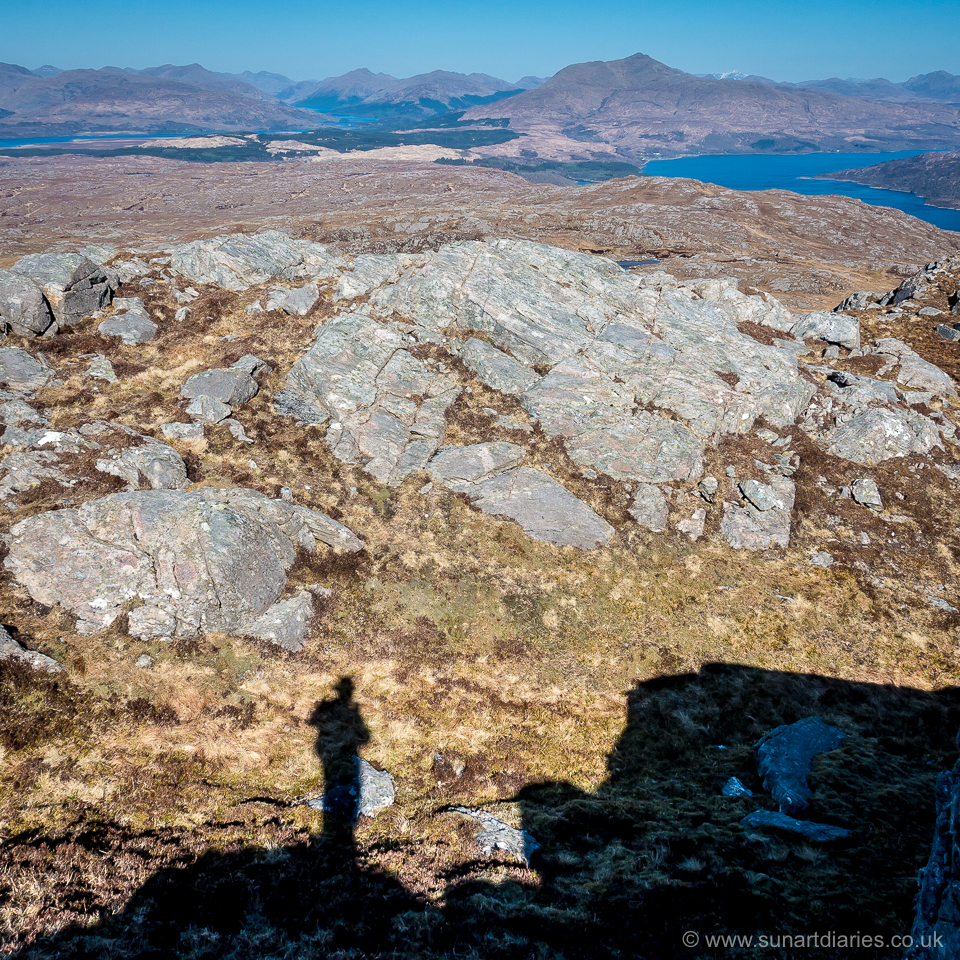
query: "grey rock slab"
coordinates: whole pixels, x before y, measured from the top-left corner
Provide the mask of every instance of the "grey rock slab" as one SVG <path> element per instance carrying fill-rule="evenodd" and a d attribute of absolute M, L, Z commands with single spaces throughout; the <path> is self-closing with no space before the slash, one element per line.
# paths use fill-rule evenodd
<path fill-rule="evenodd" d="M 51 673 L 63 672 L 64 668 L 58 661 L 37 651 L 28 650 L 12 638 L 5 628 L 0 625 L 0 661 L 10 660 L 24 664 L 35 670 Z"/>
<path fill-rule="evenodd" d="M 502 472 L 519 466 L 524 457 L 524 449 L 516 444 L 501 441 L 441 449 L 431 460 L 428 467 L 435 481 L 464 493 L 469 484 L 474 484 Z"/>
<path fill-rule="evenodd" d="M 198 422 L 189 424 L 176 422 L 172 422 L 158 425 L 161 431 L 167 438 L 185 441 L 197 441 L 204 439 L 204 433 L 203 424 Z"/>
<path fill-rule="evenodd" d="M 195 421 L 199 424 L 207 423 L 216 424 L 226 420 L 231 416 L 232 410 L 230 406 L 217 399 L 204 395 L 200 395 L 192 399 L 185 408 L 185 412 Z"/>
<path fill-rule="evenodd" d="M 24 257 L 12 267 L 10 271 L 29 278 L 41 288 L 59 325 L 67 326 L 110 305 L 114 291 L 119 287 L 119 279 L 116 273 L 94 262 L 81 254 L 66 253 L 62 254 L 37 254 Z"/>
<path fill-rule="evenodd" d="M 941 315 L 943 312 L 941 309 L 929 306 L 924 306 L 918 312 L 918 316 L 929 317 L 933 317 Z"/>
<path fill-rule="evenodd" d="M 0 320 L 16 334 L 27 337 L 43 336 L 54 325 L 54 316 L 39 286 L 26 278 L 5 270 L 0 270 Z"/>
<path fill-rule="evenodd" d="M 960 329 L 958 329 L 954 326 L 948 326 L 944 324 L 938 324 L 935 329 L 938 335 L 945 340 L 950 341 L 960 341 Z"/>
<path fill-rule="evenodd" d="M 300 423 L 306 425 L 320 425 L 330 420 L 330 414 L 317 403 L 292 390 L 282 389 L 274 394 L 273 403 L 274 409 L 280 416 L 292 416 Z"/>
<path fill-rule="evenodd" d="M 112 363 L 105 356 L 97 354 L 93 359 L 88 366 L 86 372 L 86 376 L 96 379 L 104 380 L 110 383 L 116 383 L 118 380 Z"/>
<path fill-rule="evenodd" d="M 250 400 L 257 394 L 259 388 L 255 379 L 243 369 L 217 368 L 192 375 L 181 387 L 180 396 L 187 399 L 192 399 L 202 396 L 217 400 L 232 407 L 237 406 Z"/>
<path fill-rule="evenodd" d="M 811 564 L 824 568 L 830 568 L 834 563 L 834 559 L 833 555 L 826 551 L 822 551 L 812 555 L 810 559 Z"/>
<path fill-rule="evenodd" d="M 628 512 L 638 524 L 655 533 L 659 533 L 666 530 L 669 517 L 669 509 L 666 497 L 659 487 L 649 484 L 637 484 Z"/>
<path fill-rule="evenodd" d="M 948 613 L 959 613 L 958 609 L 947 601 L 941 598 L 930 595 L 926 595 L 927 602 L 933 607 Z"/>
<path fill-rule="evenodd" d="M 849 835 L 849 831 L 841 827 L 809 821 L 798 820 L 781 812 L 759 810 L 745 816 L 741 823 L 750 828 L 773 829 L 797 835 L 810 842 L 829 842 L 845 838 Z"/>
<path fill-rule="evenodd" d="M 16 392 L 33 392 L 42 388 L 54 375 L 54 371 L 42 361 L 21 349 L 13 347 L 0 348 L 0 385 Z"/>
<path fill-rule="evenodd" d="M 802 339 L 818 339 L 853 350 L 861 348 L 860 325 L 858 319 L 839 313 L 816 312 L 801 315 L 790 331 L 793 336 Z"/>
<path fill-rule="evenodd" d="M 725 783 L 721 791 L 722 795 L 730 797 L 739 797 L 744 796 L 749 797 L 753 797 L 753 792 L 746 787 L 737 777 L 731 777 Z"/>
<path fill-rule="evenodd" d="M 473 819 L 480 824 L 480 828 L 474 835 L 474 841 L 487 857 L 492 857 L 496 851 L 506 852 L 527 865 L 540 844 L 527 832 L 513 827 L 486 811 L 460 806 L 450 807 L 451 811 Z"/>
<path fill-rule="evenodd" d="M 149 342 L 156 334 L 159 326 L 147 317 L 137 312 L 127 312 L 108 318 L 99 324 L 98 331 L 105 336 L 118 337 L 125 345 L 132 346 L 139 345 Z"/>
<path fill-rule="evenodd" d="M 278 231 L 266 231 L 253 235 L 237 234 L 183 244 L 170 250 L 171 268 L 183 277 L 196 283 L 216 285 L 232 291 L 242 291 L 275 278 L 284 281 L 334 278 L 345 265 L 345 261 L 324 245 L 291 237 Z"/>
<path fill-rule="evenodd" d="M 306 316 L 318 301 L 320 296 L 319 289 L 316 283 L 310 283 L 301 287 L 293 289 L 281 286 L 269 287 L 266 304 L 266 310 L 281 310 L 289 315 Z"/>
<path fill-rule="evenodd" d="M 725 502 L 721 521 L 721 533 L 733 548 L 757 551 L 778 547 L 789 547 L 792 512 L 795 500 L 795 484 L 787 478 L 772 477 L 766 485 L 753 480 L 742 481 L 739 487 L 746 501 L 741 505 Z"/>
<path fill-rule="evenodd" d="M 225 420 L 221 421 L 222 425 L 227 426 L 232 436 L 237 440 L 243 443 L 249 444 L 253 444 L 254 440 L 247 435 L 242 424 L 232 417 Z"/>
<path fill-rule="evenodd" d="M 862 478 L 853 481 L 851 485 L 851 495 L 855 502 L 873 509 L 882 510 L 883 506 L 877 483 L 871 479 Z"/>
<path fill-rule="evenodd" d="M 313 599 L 309 592 L 301 591 L 297 596 L 274 604 L 256 619 L 242 626 L 239 632 L 273 643 L 290 652 L 298 652 L 303 649 L 304 642 L 313 614 Z"/>
<path fill-rule="evenodd" d="M 0 462 L 0 496 L 7 497 L 35 488 L 47 479 L 65 486 L 70 484 L 70 479 L 59 464 L 59 458 L 55 452 L 44 450 L 27 451 L 9 453 Z"/>
<path fill-rule="evenodd" d="M 130 447 L 123 450 L 116 457 L 96 460 L 96 470 L 125 479 L 131 489 L 139 489 L 143 484 L 144 480 L 151 489 L 158 490 L 162 489 L 175 490 L 184 489 L 188 484 L 187 470 L 183 460 L 175 450 L 165 444 L 153 441 L 138 447 Z"/>
<path fill-rule="evenodd" d="M 823 438 L 830 453 L 862 465 L 875 465 L 889 459 L 914 454 L 927 454 L 934 448 L 943 449 L 939 430 L 932 420 L 912 410 L 875 408 L 869 408 L 826 432 Z"/>
<path fill-rule="evenodd" d="M 541 378 L 537 373 L 500 350 L 480 340 L 470 337 L 463 346 L 461 356 L 466 366 L 475 373 L 484 384 L 500 392 L 513 395 L 523 393 Z"/>
<path fill-rule="evenodd" d="M 468 495 L 478 508 L 491 515 L 513 519 L 531 538 L 561 546 L 569 545 L 588 550 L 607 543 L 614 533 L 613 528 L 557 481 L 539 470 L 522 466 L 499 472 L 476 481 L 448 479 L 445 484 L 453 490 Z"/>
<path fill-rule="evenodd" d="M 759 740 L 755 748 L 758 771 L 764 786 L 771 794 L 783 813 L 794 815 L 806 808 L 812 795 L 807 779 L 813 758 L 821 753 L 837 749 L 846 736 L 844 732 L 828 725 L 816 717 L 808 717 L 792 724 L 779 726 Z"/>
<path fill-rule="evenodd" d="M 3 563 L 11 575 L 34 599 L 49 605 L 59 604 L 78 618 L 77 631 L 87 634 L 108 627 L 129 604 L 142 603 L 128 616 L 132 635 L 192 637 L 201 631 L 237 632 L 268 610 L 278 600 L 298 547 L 314 549 L 317 541 L 303 515 L 313 513 L 244 489 L 196 488 L 190 491 L 155 490 L 116 494 L 85 503 L 81 507 L 51 511 L 22 520 L 10 532 L 9 554 Z M 336 522 L 318 515 L 326 523 Z"/>

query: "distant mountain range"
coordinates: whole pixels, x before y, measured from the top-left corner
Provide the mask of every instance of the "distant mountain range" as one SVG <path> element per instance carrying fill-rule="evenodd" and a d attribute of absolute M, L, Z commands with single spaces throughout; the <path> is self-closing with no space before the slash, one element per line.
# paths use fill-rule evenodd
<path fill-rule="evenodd" d="M 525 134 L 524 149 L 552 159 L 579 141 L 585 154 L 595 145 L 614 148 L 621 156 L 635 159 L 709 152 L 715 153 L 929 149 L 949 149 L 960 145 L 960 110 L 947 102 L 934 101 L 929 94 L 947 95 L 952 85 L 937 73 L 909 82 L 928 99 L 896 103 L 770 82 L 700 77 L 677 70 L 640 53 L 619 61 L 582 63 L 566 67 L 540 86 L 496 103 L 470 109 L 463 119 L 507 121 L 511 130 Z"/>
<path fill-rule="evenodd" d="M 932 205 L 960 209 L 960 151 L 926 153 L 913 157 L 888 161 L 868 167 L 831 173 L 820 178 L 825 179 L 851 181 L 877 188 L 912 193 L 923 198 Z"/>
<path fill-rule="evenodd" d="M 0 64 L 0 138 L 122 132 L 151 134 L 208 131 L 268 131 L 309 129 L 335 117 L 359 117 L 395 128 L 473 124 L 505 126 L 524 137 L 501 146 L 500 154 L 540 160 L 608 158 L 640 161 L 651 157 L 703 153 L 947 149 L 960 147 L 960 77 L 940 71 L 906 81 L 835 79 L 789 84 L 732 73 L 696 77 L 638 53 L 624 60 L 573 64 L 548 80 L 529 75 L 514 83 L 484 74 L 435 71 L 402 79 L 363 68 L 323 80 L 296 81 L 276 73 L 246 71 L 236 74 L 209 71 L 199 64 L 61 71 L 49 64 L 34 71 L 14 64 Z"/>
<path fill-rule="evenodd" d="M 0 138 L 13 138 L 119 132 L 140 133 L 186 133 L 204 131 L 310 129 L 322 119 L 314 112 L 292 108 L 243 80 L 210 72 L 196 64 L 183 67 L 167 65 L 139 72 L 111 67 L 95 70 L 58 71 L 44 67 L 44 77 L 16 65 L 0 64 Z"/>

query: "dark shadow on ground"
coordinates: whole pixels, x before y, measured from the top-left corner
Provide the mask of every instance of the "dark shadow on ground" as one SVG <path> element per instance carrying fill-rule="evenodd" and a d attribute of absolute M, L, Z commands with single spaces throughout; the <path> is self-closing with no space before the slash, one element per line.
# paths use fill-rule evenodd
<path fill-rule="evenodd" d="M 184 868 L 161 870 L 136 893 L 123 912 L 91 931 L 69 930 L 20 952 L 18 957 L 375 957 L 592 958 L 755 957 L 895 957 L 903 951 L 841 947 L 767 948 L 709 947 L 707 935 L 902 935 L 910 932 L 917 872 L 929 853 L 934 817 L 934 788 L 937 772 L 954 764 L 960 715 L 960 690 L 931 692 L 714 664 L 698 672 L 640 684 L 628 694 L 626 728 L 609 758 L 607 779 L 593 794 L 559 781 L 527 786 L 517 798 L 524 826 L 542 846 L 532 860 L 539 882 L 517 883 L 501 865 L 476 859 L 449 872 L 443 906 L 424 903 L 392 878 L 358 861 L 350 815 L 325 816 L 324 830 L 314 841 L 277 850 L 250 849 L 224 855 L 211 852 Z M 776 809 L 757 779 L 752 747 L 769 729 L 813 714 L 849 733 L 841 748 L 816 758 L 810 778 L 814 799 L 803 817 L 850 828 L 850 838 L 828 846 L 746 829 L 739 820 L 754 809 Z M 336 697 L 319 704 L 314 719 L 329 789 L 348 786 L 355 755 L 368 733 L 344 681 Z M 755 794 L 753 798 L 726 798 L 719 791 L 730 776 L 738 776 Z M 688 950 L 681 939 L 687 930 L 701 936 L 699 946 Z"/>

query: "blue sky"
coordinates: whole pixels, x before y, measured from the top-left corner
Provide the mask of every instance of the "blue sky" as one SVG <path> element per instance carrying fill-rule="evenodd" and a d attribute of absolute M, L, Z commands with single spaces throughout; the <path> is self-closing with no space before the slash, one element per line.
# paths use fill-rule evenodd
<path fill-rule="evenodd" d="M 265 69 L 301 80 L 336 75 L 361 66 L 401 76 L 437 69 L 488 73 L 514 81 L 524 74 L 549 75 L 572 62 L 615 59 L 639 52 L 693 73 L 739 70 L 788 81 L 836 76 L 885 77 L 895 81 L 939 69 L 960 75 L 960 4 L 955 0 L 790 0 L 675 0 L 587 3 L 564 0 L 515 0 L 511 3 L 462 2 L 458 0 L 314 0 L 159 0 L 101 0 L 93 7 L 70 0 L 8 0 L 2 15 L 0 60 L 36 67 L 48 63 L 65 68 L 199 62 L 211 69 L 234 72 Z"/>

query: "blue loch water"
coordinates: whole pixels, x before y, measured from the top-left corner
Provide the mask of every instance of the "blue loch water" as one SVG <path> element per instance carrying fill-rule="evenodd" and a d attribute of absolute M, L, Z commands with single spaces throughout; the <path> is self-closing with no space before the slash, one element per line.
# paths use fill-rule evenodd
<path fill-rule="evenodd" d="M 828 153 L 793 155 L 710 155 L 648 162 L 643 169 L 644 174 L 667 177 L 686 177 L 738 190 L 752 191 L 780 189 L 807 195 L 840 195 L 854 198 L 873 205 L 895 208 L 946 230 L 960 231 L 960 211 L 927 205 L 922 198 L 903 192 L 883 190 L 845 181 L 810 179 L 816 176 L 841 170 L 870 166 L 888 160 L 914 156 L 924 151 L 907 151 L 892 153 Z"/>

